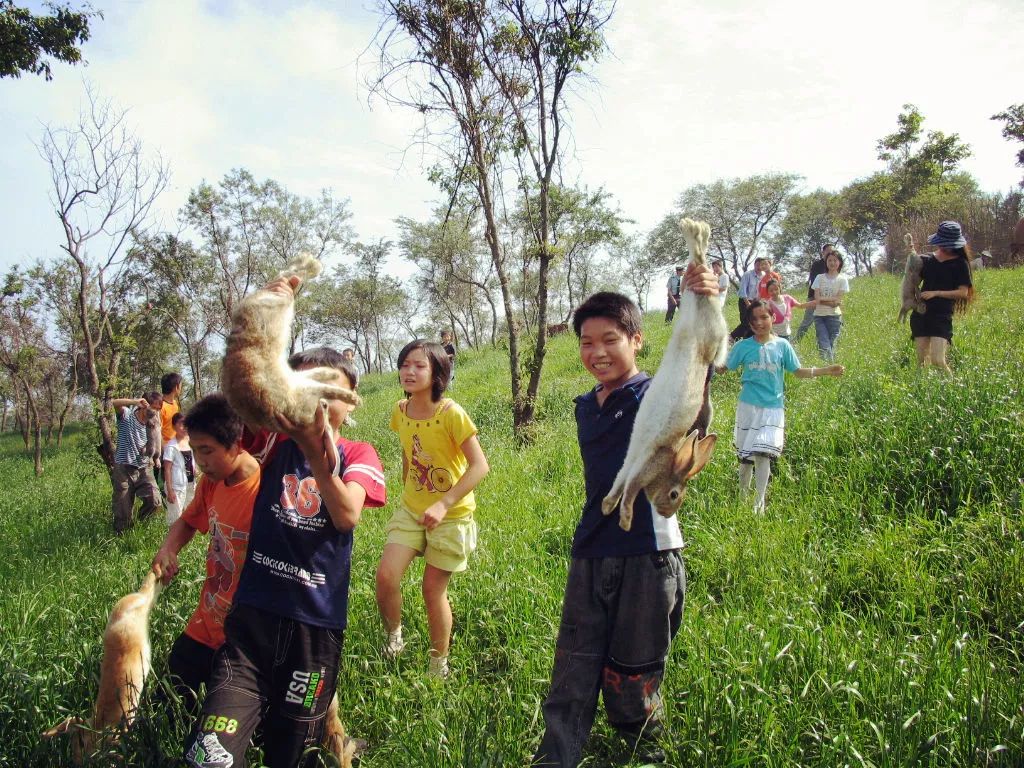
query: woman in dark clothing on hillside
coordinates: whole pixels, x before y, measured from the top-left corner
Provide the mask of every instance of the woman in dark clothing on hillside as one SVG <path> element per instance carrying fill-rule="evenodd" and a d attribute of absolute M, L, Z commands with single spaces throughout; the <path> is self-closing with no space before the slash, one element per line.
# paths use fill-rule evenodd
<path fill-rule="evenodd" d="M 970 267 L 971 253 L 958 222 L 947 221 L 940 224 L 935 234 L 929 237 L 928 244 L 937 247 L 933 256 L 923 256 L 922 280 L 920 296 L 928 308 L 924 315 L 914 311 L 909 318 L 919 366 L 933 365 L 948 373 L 952 372 L 946 360 L 946 351 L 952 340 L 952 322 L 954 311 L 963 311 L 974 298 L 973 284 Z"/>

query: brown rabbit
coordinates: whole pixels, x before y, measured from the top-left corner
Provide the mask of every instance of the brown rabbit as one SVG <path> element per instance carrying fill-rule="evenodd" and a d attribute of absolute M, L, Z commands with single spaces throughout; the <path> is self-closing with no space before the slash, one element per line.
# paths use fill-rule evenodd
<path fill-rule="evenodd" d="M 639 407 L 624 462 L 609 493 L 602 502 L 602 511 L 608 516 L 618 505 L 621 529 L 631 529 L 634 500 L 642 490 L 654 508 L 661 516 L 672 517 L 681 506 L 687 482 L 701 470 L 710 458 L 717 438 L 713 433 L 700 438 L 695 422 L 701 422 L 705 430 L 710 425 L 711 413 L 705 385 L 710 364 L 725 361 L 727 331 L 718 297 L 698 295 L 686 290 L 681 299 L 678 318 L 661 363 Z M 692 260 L 697 265 L 705 264 L 710 228 L 706 223 L 685 218 L 679 223 Z"/>
<path fill-rule="evenodd" d="M 332 700 L 326 716 L 326 723 L 322 743 L 323 747 L 335 757 L 342 768 L 351 768 L 353 759 L 362 754 L 365 750 L 367 745 L 364 740 L 351 738 L 347 735 L 339 715 L 339 705 L 336 693 Z"/>
<path fill-rule="evenodd" d="M 919 287 L 922 279 L 923 258 L 916 253 L 913 237 L 910 233 L 905 233 L 904 239 L 908 252 L 904 275 L 901 287 L 901 308 L 898 315 L 898 322 L 903 322 L 912 309 L 919 314 L 925 314 L 927 310 L 925 302 L 921 300 Z"/>
<path fill-rule="evenodd" d="M 72 751 L 74 763 L 79 766 L 85 756 L 93 752 L 100 741 L 105 739 L 114 742 L 130 727 L 135 718 L 144 682 L 151 668 L 151 652 L 149 638 L 149 617 L 151 609 L 162 588 L 160 567 L 154 563 L 139 590 L 120 599 L 112 610 L 103 635 L 103 653 L 98 694 L 90 722 L 80 717 L 70 717 L 41 734 L 46 739 L 62 734 L 68 734 L 72 740 Z"/>
<path fill-rule="evenodd" d="M 248 426 L 276 431 L 281 429 L 274 416 L 278 412 L 297 425 L 307 425 L 313 422 L 317 409 L 323 399 L 338 399 L 356 405 L 362 402 L 355 392 L 331 383 L 337 379 L 338 371 L 331 368 L 316 368 L 294 372 L 287 363 L 290 331 L 294 315 L 294 296 L 286 296 L 262 288 L 243 299 L 232 314 L 232 329 L 227 341 L 221 381 L 222 389 L 230 404 Z M 303 255 L 292 261 L 277 277 L 298 276 L 305 281 L 320 273 L 320 262 L 311 256 Z"/>

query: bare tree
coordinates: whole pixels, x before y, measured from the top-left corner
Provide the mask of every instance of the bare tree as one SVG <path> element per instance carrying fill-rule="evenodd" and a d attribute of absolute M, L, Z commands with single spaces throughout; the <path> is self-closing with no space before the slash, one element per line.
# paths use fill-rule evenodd
<path fill-rule="evenodd" d="M 145 311 L 145 304 L 139 300 L 140 276 L 135 269 L 137 259 L 130 247 L 131 239 L 145 232 L 153 204 L 168 182 L 168 168 L 159 157 L 150 160 L 126 124 L 126 112 L 115 109 L 110 102 L 100 100 L 92 88 L 88 89 L 88 104 L 83 108 L 77 125 L 70 127 L 46 127 L 38 150 L 49 167 L 52 186 L 51 201 L 64 233 L 61 249 L 74 266 L 77 280 L 74 291 L 87 379 L 85 385 L 97 404 L 96 416 L 101 435 L 101 454 L 111 468 L 114 442 L 110 419 L 110 402 L 119 383 L 119 368 L 126 345 L 132 343 L 131 333 Z"/>
<path fill-rule="evenodd" d="M 425 118 L 424 133 L 439 137 L 452 164 L 434 175 L 453 201 L 464 184 L 475 190 L 484 220 L 484 233 L 500 288 L 508 333 L 514 428 L 518 436 L 526 436 L 533 421 L 546 347 L 548 272 L 554 257 L 548 192 L 565 151 L 566 97 L 569 84 L 584 77 L 584 70 L 604 48 L 603 30 L 614 5 L 606 0 L 545 0 L 538 2 L 515 0 L 382 0 L 380 8 L 387 21 L 380 35 L 381 72 L 373 88 L 395 102 L 416 108 Z M 512 293 L 512 284 L 499 233 L 499 198 L 505 169 L 518 170 L 521 188 L 537 193 L 537 205 L 530 213 L 531 254 L 537 269 L 522 282 L 536 285 L 537 335 L 528 369 L 529 379 L 524 389 L 520 364 L 520 335 Z"/>
<path fill-rule="evenodd" d="M 19 295 L 8 298 L 0 305 L 0 364 L 8 375 L 14 390 L 23 396 L 24 411 L 23 434 L 27 449 L 29 431 L 33 439 L 34 472 L 37 476 L 42 474 L 41 443 L 42 416 L 39 390 L 43 380 L 45 349 L 45 331 L 33 299 L 19 291 Z M 9 275 L 7 285 L 12 282 Z"/>

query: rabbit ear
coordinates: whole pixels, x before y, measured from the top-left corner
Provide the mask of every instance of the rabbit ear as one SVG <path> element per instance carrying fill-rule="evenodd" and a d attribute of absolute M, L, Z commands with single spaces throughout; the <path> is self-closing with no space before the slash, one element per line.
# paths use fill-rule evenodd
<path fill-rule="evenodd" d="M 698 434 L 697 430 L 693 430 L 686 436 L 676 449 L 673 462 L 672 472 L 677 475 L 685 473 L 688 469 L 691 463 L 694 453 L 694 447 L 698 439 Z"/>
<path fill-rule="evenodd" d="M 694 449 L 693 462 L 686 476 L 687 480 L 692 479 L 695 475 L 701 471 L 711 458 L 717 439 L 717 434 L 709 434 L 697 442 Z"/>
<path fill-rule="evenodd" d="M 710 459 L 718 436 L 712 433 L 699 440 L 695 429 L 686 437 L 676 453 L 673 468 L 674 474 L 681 474 L 685 480 L 691 479 L 700 472 Z"/>
<path fill-rule="evenodd" d="M 42 738 L 53 738 L 57 736 L 65 734 L 72 729 L 81 725 L 85 722 L 83 718 L 76 716 L 70 716 L 41 734 Z"/>

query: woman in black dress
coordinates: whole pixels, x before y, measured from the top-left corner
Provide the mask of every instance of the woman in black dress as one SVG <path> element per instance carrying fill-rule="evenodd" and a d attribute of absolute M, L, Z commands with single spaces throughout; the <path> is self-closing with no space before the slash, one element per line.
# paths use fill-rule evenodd
<path fill-rule="evenodd" d="M 946 351 L 952 340 L 952 322 L 954 311 L 963 311 L 974 296 L 970 265 L 971 255 L 959 223 L 954 221 L 941 222 L 935 233 L 928 240 L 928 244 L 937 247 L 933 256 L 923 256 L 922 281 L 920 295 L 928 310 L 923 315 L 913 311 L 909 319 L 919 366 L 934 365 L 947 373 L 951 372 L 946 359 Z"/>

